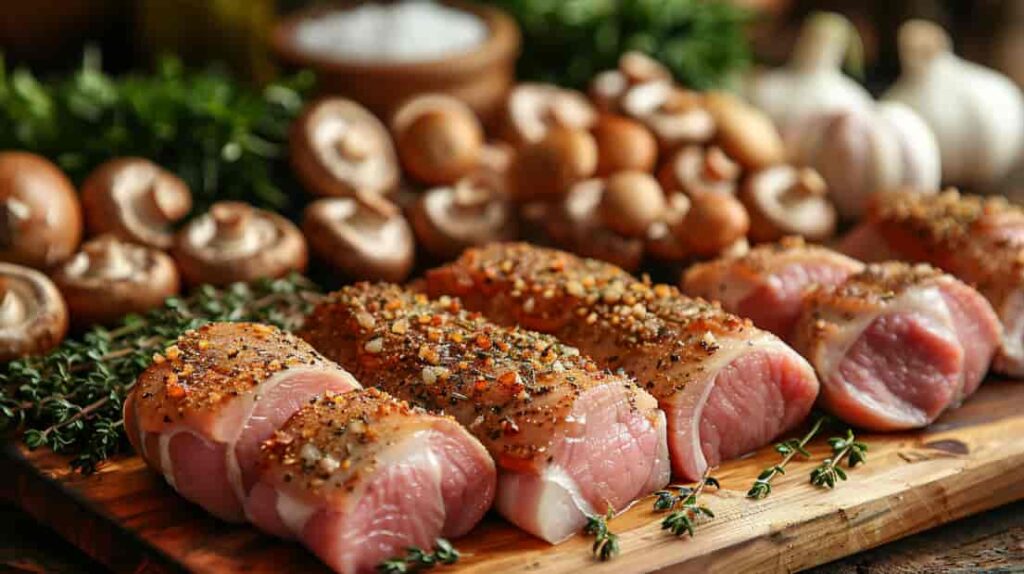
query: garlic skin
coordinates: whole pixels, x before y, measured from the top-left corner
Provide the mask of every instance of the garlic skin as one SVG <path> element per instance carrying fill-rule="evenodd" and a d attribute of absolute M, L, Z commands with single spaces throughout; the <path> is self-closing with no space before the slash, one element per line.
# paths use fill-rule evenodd
<path fill-rule="evenodd" d="M 851 110 L 820 115 L 808 121 L 793 149 L 795 163 L 816 169 L 826 181 L 830 196 L 841 218 L 847 220 L 859 218 L 863 213 L 868 196 L 876 192 L 906 187 L 933 194 L 940 187 L 941 163 L 937 142 L 924 121 L 909 108 L 896 102 L 886 102 L 867 110 Z"/>
<path fill-rule="evenodd" d="M 859 41 L 853 25 L 842 15 L 831 13 L 817 13 L 806 19 L 788 64 L 784 67 L 755 73 L 745 85 L 745 98 L 769 115 L 778 127 L 787 143 L 798 138 L 804 123 L 811 118 L 823 113 L 850 110 L 865 110 L 872 106 L 873 100 L 867 90 L 840 70 L 844 58 L 856 59 L 858 53 Z"/>
<path fill-rule="evenodd" d="M 883 96 L 884 100 L 901 102 L 915 110 L 929 126 L 935 135 L 941 154 L 943 183 L 982 191 L 1003 179 L 1019 160 L 1024 146 L 1024 97 L 1019 89 L 1011 80 L 995 71 L 959 58 L 953 52 L 948 34 L 935 23 L 913 19 L 900 28 L 898 40 L 902 70 L 900 78 Z"/>

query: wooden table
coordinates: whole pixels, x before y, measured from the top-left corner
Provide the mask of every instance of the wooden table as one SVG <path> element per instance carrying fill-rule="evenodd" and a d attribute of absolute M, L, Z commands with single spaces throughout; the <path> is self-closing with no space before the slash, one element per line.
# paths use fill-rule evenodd
<path fill-rule="evenodd" d="M 1019 502 L 932 530 L 811 570 L 812 574 L 911 574 L 935 572 L 965 573 L 972 572 L 1007 573 L 1024 571 L 1024 502 Z M 46 527 L 38 525 L 24 513 L 10 505 L 4 504 L 0 506 L 0 572 L 70 574 L 101 572 L 105 570 Z"/>

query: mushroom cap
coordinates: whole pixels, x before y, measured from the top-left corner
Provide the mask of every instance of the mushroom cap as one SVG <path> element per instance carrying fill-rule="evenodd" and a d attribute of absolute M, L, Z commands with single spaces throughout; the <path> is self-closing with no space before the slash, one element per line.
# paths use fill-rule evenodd
<path fill-rule="evenodd" d="M 131 313 L 141 313 L 163 305 L 167 298 L 180 293 L 180 284 L 178 272 L 171 257 L 160 251 L 146 246 L 125 242 L 112 235 L 105 235 L 82 244 L 80 251 L 54 271 L 52 278 L 64 296 L 74 325 L 79 328 L 97 324 L 111 324 Z"/>
<path fill-rule="evenodd" d="M 369 195 L 381 196 L 389 194 L 397 187 L 400 177 L 397 157 L 390 135 L 384 125 L 370 112 L 356 102 L 344 98 L 330 97 L 311 103 L 293 123 L 289 139 L 292 163 L 299 179 L 310 194 L 322 196 L 349 197 Z"/>
<path fill-rule="evenodd" d="M 392 128 L 401 164 L 409 175 L 423 183 L 439 185 L 452 184 L 473 169 L 477 163 L 484 141 L 483 127 L 472 109 L 460 100 L 451 96 L 436 94 L 430 94 L 413 98 L 396 111 L 392 124 Z"/>
<path fill-rule="evenodd" d="M 169 249 L 173 243 L 172 224 L 186 216 L 192 208 L 192 196 L 187 184 L 177 176 L 147 159 L 134 157 L 124 157 L 110 160 L 97 167 L 87 178 L 83 184 L 81 197 L 86 226 L 90 234 L 97 235 L 109 233 L 127 241 L 161 249 Z"/>
<path fill-rule="evenodd" d="M 719 149 L 714 146 L 708 148 L 694 145 L 681 148 L 666 161 L 658 171 L 658 179 L 665 190 L 671 192 L 676 191 L 692 196 L 704 193 L 735 193 L 741 168 Z"/>
<path fill-rule="evenodd" d="M 0 260 L 41 269 L 45 269 L 62 261 L 73 253 L 81 240 L 83 226 L 81 209 L 75 189 L 70 180 L 55 164 L 38 155 L 22 152 L 1 152 L 0 157 Z"/>
<path fill-rule="evenodd" d="M 621 116 L 606 114 L 600 117 L 592 131 L 598 150 L 597 176 L 605 177 L 620 171 L 633 170 L 649 172 L 655 167 L 658 155 L 658 144 L 653 134 L 640 122 Z"/>
<path fill-rule="evenodd" d="M 177 232 L 173 254 L 185 283 L 190 286 L 206 283 L 221 285 L 270 277 L 281 277 L 293 271 L 304 271 L 307 264 L 307 250 L 304 238 L 296 226 L 280 215 L 256 208 L 243 202 L 223 201 L 214 204 L 207 213 L 192 220 Z"/>
<path fill-rule="evenodd" d="M 415 246 L 412 229 L 402 214 L 397 211 L 390 215 L 383 215 L 360 204 L 357 200 L 350 198 L 324 198 L 311 203 L 304 212 L 302 228 L 313 254 L 333 268 L 339 270 L 348 277 L 357 280 L 376 280 L 392 282 L 402 282 L 407 278 L 413 267 Z"/>
<path fill-rule="evenodd" d="M 623 113 L 643 123 L 655 136 L 663 153 L 669 153 L 684 145 L 708 143 L 716 133 L 715 120 L 706 108 L 703 94 L 684 89 L 662 80 L 656 80 L 632 86 L 622 97 L 621 106 Z"/>
<path fill-rule="evenodd" d="M 656 221 L 648 228 L 645 240 L 645 253 L 649 254 L 653 259 L 668 263 L 677 263 L 682 262 L 689 258 L 691 254 L 687 247 L 673 234 L 673 228 L 681 222 L 690 208 L 691 203 L 689 197 L 682 193 L 677 192 L 669 195 L 664 216 L 660 221 Z"/>
<path fill-rule="evenodd" d="M 748 170 L 760 169 L 784 162 L 786 155 L 785 146 L 779 131 L 767 115 L 733 95 L 723 92 L 708 92 L 704 97 L 706 107 L 713 117 L 717 128 L 715 139 L 718 145 L 735 161 Z"/>
<path fill-rule="evenodd" d="M 504 138 L 517 146 L 538 142 L 544 139 L 551 128 L 558 126 L 580 130 L 590 129 L 597 120 L 597 112 L 585 95 L 576 91 L 549 84 L 533 83 L 521 83 L 514 87 L 509 94 L 506 104 L 504 118 Z"/>
<path fill-rule="evenodd" d="M 547 135 L 541 141 L 523 146 L 516 155 L 512 172 L 514 182 L 512 195 L 518 201 L 543 200 L 556 200 L 564 196 L 572 185 L 593 175 L 598 164 L 598 152 L 597 145 L 592 135 L 587 131 L 557 126 L 549 130 Z"/>
<path fill-rule="evenodd" d="M 442 259 L 449 259 L 457 256 L 468 247 L 498 241 L 507 241 L 516 238 L 516 223 L 512 207 L 507 200 L 492 190 L 476 186 L 475 182 L 462 180 L 454 186 L 440 187 L 429 190 L 423 194 L 411 210 L 410 218 L 413 229 L 420 244 L 430 255 Z"/>
<path fill-rule="evenodd" d="M 648 173 L 637 171 L 622 171 L 607 178 L 598 208 L 598 212 L 605 226 L 615 232 L 627 237 L 644 238 L 649 227 L 665 215 L 666 207 L 665 195 L 656 179 Z"/>
<path fill-rule="evenodd" d="M 604 224 L 598 210 L 605 189 L 605 181 L 600 179 L 590 179 L 575 184 L 560 203 L 549 205 L 549 212 L 543 220 L 546 234 L 556 246 L 582 256 L 598 259 L 612 263 L 630 272 L 639 268 L 643 254 L 644 244 L 641 239 L 623 236 L 607 228 Z"/>
<path fill-rule="evenodd" d="M 739 197 L 747 209 L 751 219 L 750 238 L 757 243 L 775 241 L 790 235 L 800 235 L 812 241 L 823 241 L 834 234 L 837 222 L 837 211 L 827 195 L 827 186 L 821 176 L 811 168 L 797 168 L 786 164 L 763 169 L 750 175 L 741 189 Z"/>
<path fill-rule="evenodd" d="M 681 221 L 672 228 L 673 234 L 697 257 L 712 257 L 720 255 L 723 251 L 733 246 L 740 240 L 745 238 L 750 226 L 749 217 L 742 203 L 734 195 L 718 193 L 706 193 L 691 197 L 691 207 Z"/>
<path fill-rule="evenodd" d="M 638 84 L 658 82 L 671 85 L 672 74 L 664 65 L 644 53 L 636 51 L 630 51 L 621 55 L 616 69 L 598 73 L 591 81 L 588 92 L 598 109 L 605 112 L 619 112 L 622 98 L 631 87 Z"/>
<path fill-rule="evenodd" d="M 43 354 L 58 345 L 66 335 L 68 328 L 68 315 L 65 303 L 59 291 L 52 281 L 40 272 L 16 264 L 0 263 L 0 362 L 5 362 L 25 356 Z"/>

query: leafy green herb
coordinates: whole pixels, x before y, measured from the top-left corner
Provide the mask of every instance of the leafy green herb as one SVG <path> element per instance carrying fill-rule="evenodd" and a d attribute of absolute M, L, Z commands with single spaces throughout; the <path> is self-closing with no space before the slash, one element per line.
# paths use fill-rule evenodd
<path fill-rule="evenodd" d="M 606 561 L 610 560 L 619 554 L 620 550 L 619 539 L 617 535 L 609 530 L 607 523 L 613 516 L 613 512 L 610 508 L 606 516 L 593 515 L 587 516 L 587 523 L 584 529 L 585 534 L 594 536 L 595 540 L 592 546 L 592 553 L 601 561 Z"/>
<path fill-rule="evenodd" d="M 722 86 L 749 64 L 750 55 L 744 27 L 751 15 L 729 2 L 699 0 L 490 0 L 516 17 L 523 32 L 523 53 L 519 61 L 520 78 L 550 82 L 576 87 L 584 87 L 596 73 L 616 67 L 619 56 L 629 50 L 640 50 L 653 56 L 668 66 L 684 85 L 698 89 Z"/>
<path fill-rule="evenodd" d="M 679 486 L 676 493 L 666 490 L 657 492 L 654 507 L 655 511 L 674 511 L 663 519 L 661 525 L 661 530 L 667 530 L 677 537 L 686 534 L 693 537 L 695 533 L 695 525 L 701 518 L 714 519 L 714 514 L 708 507 L 698 504 L 698 498 L 707 486 L 720 488 L 719 482 L 708 474 L 712 469 L 708 468 L 699 482 L 693 487 Z"/>
<path fill-rule="evenodd" d="M 747 498 L 762 499 L 768 496 L 771 492 L 772 487 L 771 482 L 776 476 L 785 474 L 785 468 L 796 455 L 808 458 L 812 455 L 804 448 L 818 433 L 828 418 L 827 416 L 818 416 L 808 433 L 799 439 L 793 438 L 774 445 L 774 449 L 783 456 L 782 460 L 777 464 L 762 471 L 747 493 Z"/>
<path fill-rule="evenodd" d="M 832 456 L 826 459 L 810 473 L 810 482 L 817 486 L 831 489 L 835 487 L 838 482 L 847 480 L 847 475 L 840 465 L 846 460 L 847 468 L 851 469 L 866 462 L 868 446 L 864 443 L 856 441 L 856 437 L 851 429 L 847 429 L 844 437 L 829 437 L 828 442 L 832 449 Z"/>
<path fill-rule="evenodd" d="M 183 178 L 193 191 L 196 212 L 204 211 L 212 202 L 221 199 L 243 199 L 262 207 L 283 210 L 297 209 L 302 193 L 287 163 L 287 130 L 303 104 L 303 97 L 312 85 L 312 75 L 303 73 L 257 90 L 216 71 L 186 71 L 177 59 L 165 59 L 154 74 L 135 74 L 115 78 L 102 73 L 98 51 L 87 50 L 82 67 L 76 73 L 42 82 L 25 69 L 7 70 L 0 60 L 0 149 L 25 149 L 53 159 L 78 183 L 97 165 L 115 156 L 133 155 L 149 158 Z"/>
<path fill-rule="evenodd" d="M 431 569 L 438 565 L 453 565 L 460 559 L 460 552 L 446 539 L 438 538 L 431 552 L 426 551 L 416 547 L 409 547 L 405 556 L 390 559 L 383 562 L 377 566 L 377 571 L 383 574 L 402 574 Z"/>
<path fill-rule="evenodd" d="M 297 275 L 285 279 L 265 280 L 250 284 L 236 284 L 226 288 L 200 287 L 189 298 L 169 298 L 163 307 L 141 315 L 128 316 L 120 326 L 111 330 L 96 326 L 79 338 L 68 340 L 48 355 L 17 360 L 0 369 L 0 427 L 21 429 L 24 442 L 31 448 L 47 446 L 57 452 L 74 454 L 72 466 L 86 473 L 94 471 L 99 463 L 126 448 L 122 414 L 123 400 L 138 376 L 150 363 L 154 353 L 162 350 L 183 332 L 211 321 L 255 321 L 273 324 L 283 328 L 295 328 L 318 297 L 316 287 L 305 278 Z"/>

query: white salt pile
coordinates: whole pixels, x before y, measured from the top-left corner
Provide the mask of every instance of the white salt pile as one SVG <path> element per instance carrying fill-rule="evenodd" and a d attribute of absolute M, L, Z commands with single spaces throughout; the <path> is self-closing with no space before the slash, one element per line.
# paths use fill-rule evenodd
<path fill-rule="evenodd" d="M 366 3 L 350 9 L 327 12 L 316 18 L 304 20 L 297 26 L 296 41 L 300 49 L 309 53 L 342 61 L 356 61 L 392 63 L 436 60 L 456 53 L 468 51 L 484 42 L 489 31 L 483 20 L 476 15 L 431 1 L 417 0 L 383 4 Z"/>

